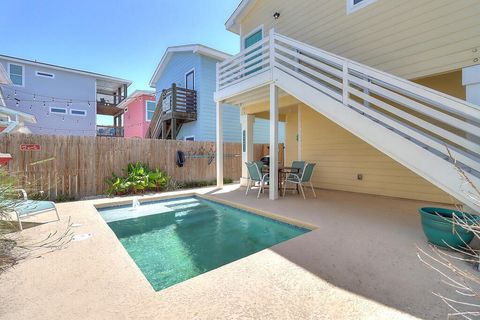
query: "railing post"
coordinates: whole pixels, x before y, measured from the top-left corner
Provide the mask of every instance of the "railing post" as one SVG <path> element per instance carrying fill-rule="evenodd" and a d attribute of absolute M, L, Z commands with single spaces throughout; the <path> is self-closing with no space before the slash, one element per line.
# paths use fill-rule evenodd
<path fill-rule="evenodd" d="M 343 69 L 342 82 L 343 86 L 342 87 L 342 101 L 344 105 L 348 105 L 348 96 L 349 98 L 348 89 L 348 61 L 346 60 L 344 60 L 343 65 Z"/>
<path fill-rule="evenodd" d="M 269 31 L 269 63 L 271 76 L 272 82 L 273 80 L 273 70 L 275 63 L 275 29 L 273 28 L 272 27 Z"/>
<path fill-rule="evenodd" d="M 177 93 L 176 84 L 174 83 L 172 83 L 172 97 L 171 101 L 172 117 L 174 117 L 173 112 L 177 111 L 176 110 L 177 98 Z"/>

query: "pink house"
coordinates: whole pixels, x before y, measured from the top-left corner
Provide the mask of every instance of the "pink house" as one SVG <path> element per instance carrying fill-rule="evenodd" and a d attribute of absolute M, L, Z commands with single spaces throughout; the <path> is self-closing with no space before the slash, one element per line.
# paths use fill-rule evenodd
<path fill-rule="evenodd" d="M 154 91 L 140 90 L 136 90 L 123 101 L 119 106 L 119 107 L 124 109 L 124 137 L 129 138 L 144 138 L 147 130 L 149 126 L 150 120 L 155 110 L 155 95 Z"/>

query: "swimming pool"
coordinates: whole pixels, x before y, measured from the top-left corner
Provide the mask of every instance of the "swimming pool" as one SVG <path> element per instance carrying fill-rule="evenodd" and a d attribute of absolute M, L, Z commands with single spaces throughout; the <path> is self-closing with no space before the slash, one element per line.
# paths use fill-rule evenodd
<path fill-rule="evenodd" d="M 97 209 L 154 289 L 158 291 L 282 242 L 303 234 L 311 230 L 275 220 L 239 209 L 195 196 L 142 203 L 138 209 L 132 209 L 131 205 L 117 206 Z"/>

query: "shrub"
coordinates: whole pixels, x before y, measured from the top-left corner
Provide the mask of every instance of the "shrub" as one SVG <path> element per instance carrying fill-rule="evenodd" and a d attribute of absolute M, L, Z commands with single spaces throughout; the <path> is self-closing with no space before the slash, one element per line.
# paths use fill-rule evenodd
<path fill-rule="evenodd" d="M 202 180 L 198 181 L 177 182 L 172 182 L 169 186 L 169 190 L 186 189 L 198 188 L 203 187 L 216 185 L 216 180 Z M 233 182 L 234 181 L 230 178 L 224 178 L 223 180 L 225 184 L 228 184 Z"/>
<path fill-rule="evenodd" d="M 109 195 L 123 195 L 133 193 L 142 193 L 146 191 L 159 191 L 164 189 L 169 183 L 170 177 L 159 169 L 151 170 L 146 164 L 139 162 L 134 163 L 129 163 L 126 169 L 123 170 L 124 174 L 123 176 L 119 176 L 113 172 L 111 178 L 106 179 L 106 182 L 109 186 L 105 192 Z"/>

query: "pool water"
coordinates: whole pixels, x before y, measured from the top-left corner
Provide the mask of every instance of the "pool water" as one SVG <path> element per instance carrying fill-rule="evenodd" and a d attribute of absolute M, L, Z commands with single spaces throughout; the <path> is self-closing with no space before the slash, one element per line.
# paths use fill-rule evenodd
<path fill-rule="evenodd" d="M 146 203 L 134 211 L 129 205 L 104 208 L 98 210 L 152 286 L 157 291 L 168 287 L 219 267 L 259 251 L 308 232 L 309 230 L 198 197 L 186 197 Z"/>

